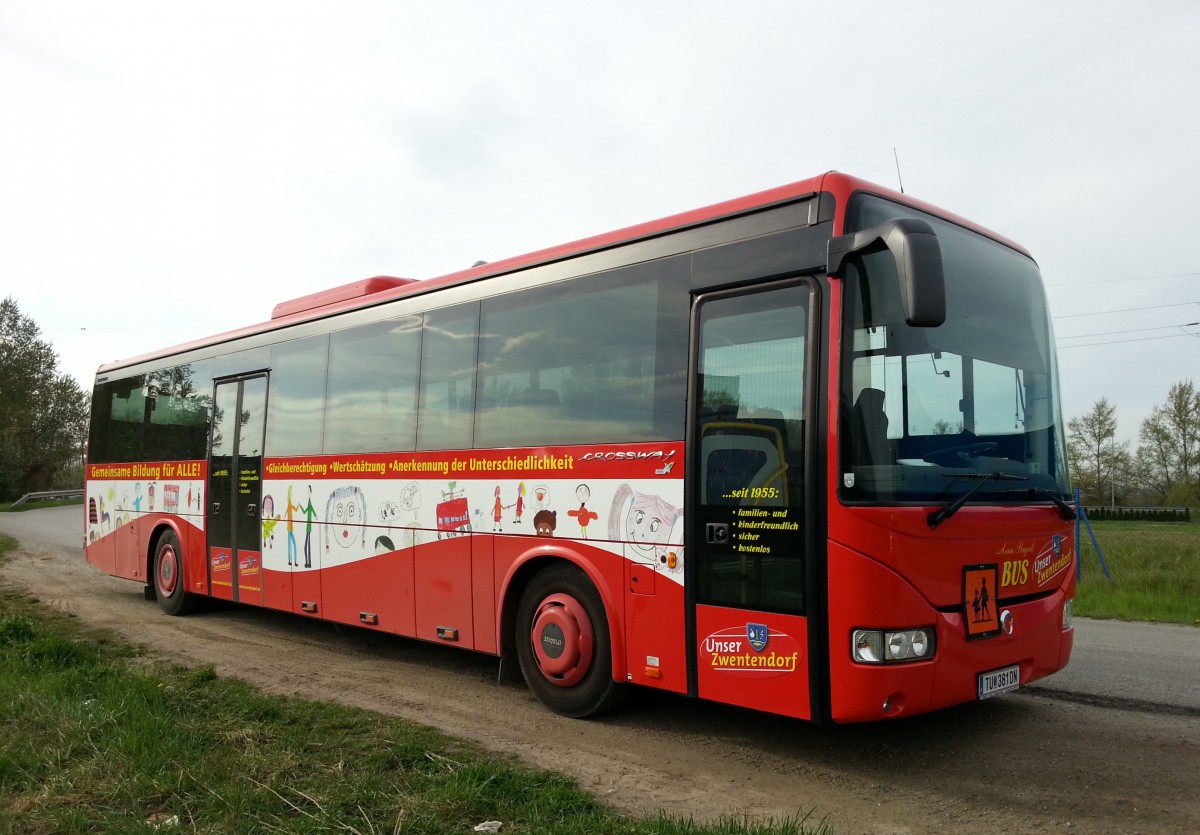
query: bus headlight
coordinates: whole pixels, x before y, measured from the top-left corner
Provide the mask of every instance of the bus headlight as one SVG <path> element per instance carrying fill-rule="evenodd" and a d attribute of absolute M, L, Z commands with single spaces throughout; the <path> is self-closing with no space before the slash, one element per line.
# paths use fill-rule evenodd
<path fill-rule="evenodd" d="M 858 663 L 881 664 L 926 660 L 933 656 L 935 648 L 935 631 L 933 626 L 915 629 L 903 630 L 879 630 L 857 629 L 852 632 L 852 659 Z"/>
<path fill-rule="evenodd" d="M 1073 609 L 1074 599 L 1067 599 L 1064 604 L 1062 618 L 1062 629 L 1065 630 L 1073 628 Z"/>

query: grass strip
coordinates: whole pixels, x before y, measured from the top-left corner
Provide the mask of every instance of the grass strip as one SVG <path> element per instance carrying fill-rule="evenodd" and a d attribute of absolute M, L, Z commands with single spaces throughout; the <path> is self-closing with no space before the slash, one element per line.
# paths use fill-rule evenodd
<path fill-rule="evenodd" d="M 1077 590 L 1075 614 L 1090 617 L 1188 624 L 1200 624 L 1200 524 L 1106 521 L 1091 523 L 1102 557 L 1113 579 L 1106 578 L 1095 548 L 1085 530 L 1081 539 L 1081 579 Z"/>

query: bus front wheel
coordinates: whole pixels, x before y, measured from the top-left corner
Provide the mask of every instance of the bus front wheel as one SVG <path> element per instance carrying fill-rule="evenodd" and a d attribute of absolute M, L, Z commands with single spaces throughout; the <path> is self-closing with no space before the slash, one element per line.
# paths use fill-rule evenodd
<path fill-rule="evenodd" d="M 541 702 L 560 714 L 575 718 L 594 716 L 614 708 L 625 695 L 625 687 L 613 680 L 609 627 L 602 602 L 593 584 L 579 569 L 564 563 L 543 570 L 534 577 L 521 596 L 516 619 L 516 648 L 521 671 L 531 691 Z"/>
<path fill-rule="evenodd" d="M 183 563 L 183 553 L 175 532 L 167 530 L 159 537 L 155 550 L 153 573 L 155 594 L 160 607 L 166 613 L 174 616 L 186 614 L 194 608 L 195 597 L 186 591 Z"/>

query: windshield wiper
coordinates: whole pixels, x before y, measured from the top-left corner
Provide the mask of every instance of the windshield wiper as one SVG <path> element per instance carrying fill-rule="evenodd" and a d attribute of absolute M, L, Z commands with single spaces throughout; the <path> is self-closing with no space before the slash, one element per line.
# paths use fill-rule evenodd
<path fill-rule="evenodd" d="M 1015 494 L 1024 494 L 1033 497 L 1041 497 L 1047 499 L 1053 503 L 1058 510 L 1060 515 L 1064 521 L 1072 521 L 1077 518 L 1075 508 L 1053 492 L 1044 488 L 1031 487 L 1024 489 L 1017 489 L 1004 492 Z"/>
<path fill-rule="evenodd" d="M 934 528 L 953 515 L 974 495 L 991 481 L 1028 481 L 1027 477 L 1004 474 L 998 471 L 985 474 L 980 473 L 960 474 L 947 474 L 947 477 L 977 480 L 978 483 L 943 507 L 928 514 L 927 521 L 929 527 Z"/>

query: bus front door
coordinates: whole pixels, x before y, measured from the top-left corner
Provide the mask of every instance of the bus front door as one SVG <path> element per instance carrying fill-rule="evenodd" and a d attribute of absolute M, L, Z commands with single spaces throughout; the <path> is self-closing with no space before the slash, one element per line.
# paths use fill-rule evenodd
<path fill-rule="evenodd" d="M 267 379 L 265 375 L 219 381 L 215 389 L 208 469 L 208 511 L 207 528 L 209 593 L 215 597 L 262 605 L 261 518 L 262 475 Z"/>
<path fill-rule="evenodd" d="M 814 407 L 813 284 L 803 278 L 699 297 L 693 311 L 694 359 L 689 471 L 688 546 L 692 689 L 699 697 L 811 719 L 808 647 L 809 592 L 805 584 L 812 526 L 806 506 L 806 426 Z"/>

